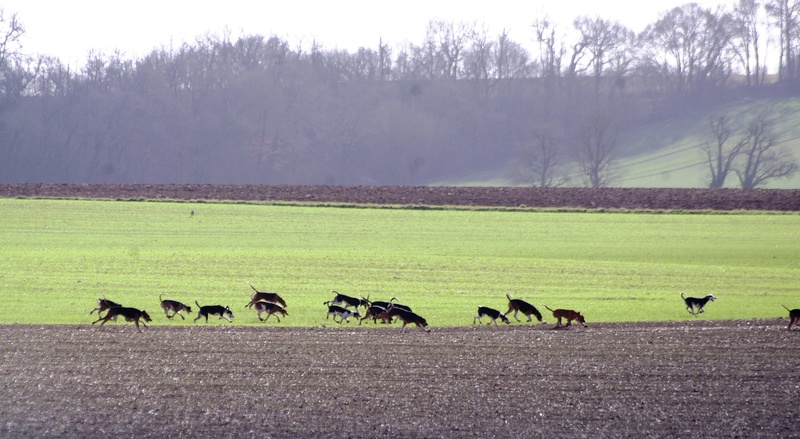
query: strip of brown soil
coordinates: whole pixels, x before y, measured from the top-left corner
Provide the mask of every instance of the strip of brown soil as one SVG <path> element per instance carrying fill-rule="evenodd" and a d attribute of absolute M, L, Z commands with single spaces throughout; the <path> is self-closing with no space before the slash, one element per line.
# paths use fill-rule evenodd
<path fill-rule="evenodd" d="M 517 207 L 603 209 L 702 210 L 745 210 L 800 211 L 800 190 L 673 189 L 653 188 L 530 188 L 456 187 L 318 186 L 205 185 L 159 185 L 137 184 L 129 185 L 7 184 L 0 186 L 0 197 L 136 199 L 215 200 L 273 201 L 392 205 Z"/>

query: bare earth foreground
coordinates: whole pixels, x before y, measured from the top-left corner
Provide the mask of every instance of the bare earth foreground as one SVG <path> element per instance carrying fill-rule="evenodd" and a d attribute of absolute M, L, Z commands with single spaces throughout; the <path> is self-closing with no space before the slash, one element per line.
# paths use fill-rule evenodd
<path fill-rule="evenodd" d="M 702 321 L 675 323 L 595 324 L 586 329 L 551 330 L 552 324 L 464 328 L 434 328 L 430 334 L 415 330 L 401 334 L 399 328 L 257 328 L 228 326 L 154 327 L 139 335 L 131 324 L 111 326 L 0 326 L 0 354 L 4 371 L 1 375 L 0 437 L 12 437 L 506 437 L 798 437 L 796 423 L 800 416 L 797 348 L 800 331 L 786 331 L 783 320 L 766 321 Z"/>
<path fill-rule="evenodd" d="M 786 331 L 787 319 L 593 324 L 588 328 L 552 329 L 554 324 L 435 328 L 428 334 L 415 329 L 383 328 L 307 328 L 226 326 L 154 327 L 139 335 L 131 324 L 66 326 L 0 325 L 0 437 L 383 437 L 402 438 L 433 437 L 800 437 L 797 422 L 800 417 L 800 331 Z M 165 185 L 0 185 L 0 197 L 296 201 L 418 205 L 725 210 L 741 209 L 800 211 L 800 191 L 581 189 L 547 190 L 486 188 L 380 188 Z"/>

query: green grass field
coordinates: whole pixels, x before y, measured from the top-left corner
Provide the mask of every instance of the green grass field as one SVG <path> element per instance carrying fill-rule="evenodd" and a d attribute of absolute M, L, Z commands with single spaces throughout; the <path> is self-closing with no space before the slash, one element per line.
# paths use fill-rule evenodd
<path fill-rule="evenodd" d="M 251 293 L 248 280 L 262 290 L 279 292 L 287 301 L 289 314 L 279 325 L 305 326 L 332 325 L 322 302 L 333 298 L 333 291 L 387 301 L 394 296 L 428 319 L 431 326 L 471 325 L 477 306 L 486 305 L 505 311 L 507 293 L 535 304 L 581 310 L 591 322 L 694 319 L 684 309 L 678 293 L 694 296 L 713 294 L 718 298 L 700 319 L 781 318 L 787 314 L 780 304 L 800 308 L 800 216 L 792 214 L 726 214 L 720 215 L 373 209 L 190 203 L 0 199 L 0 324 L 90 323 L 96 298 L 103 296 L 126 305 L 148 310 L 155 325 L 191 325 L 195 314 L 184 320 L 166 320 L 158 304 L 159 293 L 194 306 L 194 302 L 229 305 L 234 312 L 236 325 L 277 325 L 273 318 L 266 324 L 259 323 L 253 310 L 243 308 Z M 209 324 L 229 325 L 214 318 Z"/>

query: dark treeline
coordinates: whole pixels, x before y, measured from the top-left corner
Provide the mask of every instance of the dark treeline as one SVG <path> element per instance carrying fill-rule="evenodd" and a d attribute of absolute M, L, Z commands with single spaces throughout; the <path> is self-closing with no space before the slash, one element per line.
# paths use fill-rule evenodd
<path fill-rule="evenodd" d="M 669 11 L 638 35 L 611 19 L 579 17 L 568 28 L 533 16 L 530 37 L 537 49 L 529 52 L 505 31 L 493 35 L 472 24 L 431 21 L 423 42 L 395 47 L 386 42 L 352 52 L 325 49 L 319 44 L 299 48 L 277 37 L 208 35 L 180 47 L 156 49 L 138 60 L 115 54 L 92 53 L 77 72 L 54 57 L 23 54 L 18 47 L 25 30 L 16 16 L 2 16 L 0 55 L 0 178 L 1 182 L 337 184 L 415 185 L 519 162 L 529 183 L 544 186 L 566 184 L 561 173 L 567 164 L 580 165 L 583 185 L 600 186 L 608 184 L 607 161 L 625 128 L 700 102 L 708 104 L 731 94 L 731 90 L 764 89 L 768 78 L 763 49 L 772 34 L 781 53 L 777 81 L 783 86 L 795 84 L 800 75 L 796 25 L 800 6 L 786 0 L 742 0 L 733 10 L 707 9 L 691 3 Z"/>

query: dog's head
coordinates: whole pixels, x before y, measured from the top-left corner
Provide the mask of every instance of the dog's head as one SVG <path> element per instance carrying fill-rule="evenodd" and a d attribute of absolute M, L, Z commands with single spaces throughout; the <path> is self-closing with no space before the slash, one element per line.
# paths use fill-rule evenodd
<path fill-rule="evenodd" d="M 706 296 L 708 300 L 714 301 L 716 300 L 715 296 L 714 296 L 710 294 Z"/>
<path fill-rule="evenodd" d="M 192 308 L 190 306 L 186 305 L 184 305 L 184 307 L 187 313 L 192 313 Z"/>
<path fill-rule="evenodd" d="M 234 316 L 232 312 L 228 306 L 225 306 L 224 309 L 224 315 L 226 315 L 230 318 L 234 318 Z"/>
<path fill-rule="evenodd" d="M 585 322 L 585 318 L 584 317 L 580 312 L 576 312 L 577 316 L 576 319 L 577 317 L 578 322 L 579 322 L 585 327 L 587 326 Z"/>
<path fill-rule="evenodd" d="M 499 317 L 504 323 L 509 324 L 510 324 L 510 322 L 508 318 L 503 314 L 501 313 L 499 316 Z"/>
<path fill-rule="evenodd" d="M 143 319 L 147 322 L 151 322 L 151 318 L 146 311 L 142 310 L 141 312 L 142 316 Z"/>

